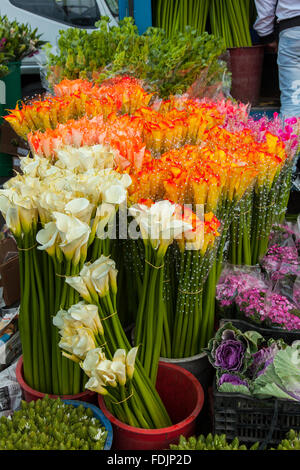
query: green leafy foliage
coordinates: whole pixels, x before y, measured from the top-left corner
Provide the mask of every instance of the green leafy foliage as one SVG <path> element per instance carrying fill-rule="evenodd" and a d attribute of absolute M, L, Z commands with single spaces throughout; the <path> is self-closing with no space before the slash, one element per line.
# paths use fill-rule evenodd
<path fill-rule="evenodd" d="M 46 396 L 41 400 L 34 401 L 27 403 L 22 401 L 21 409 L 17 411 L 10 417 L 0 417 L 0 450 L 103 450 L 106 439 L 107 432 L 100 422 L 95 418 L 91 409 L 85 408 L 81 405 L 76 408 L 71 405 L 66 404 L 59 399 L 51 399 Z"/>
<path fill-rule="evenodd" d="M 201 435 L 198 437 L 193 436 L 186 439 L 182 434 L 177 445 L 173 444 L 169 445 L 171 450 L 248 450 L 245 445 L 241 445 L 238 438 L 234 438 L 231 442 L 227 442 L 226 435 L 224 434 L 220 435 L 216 435 L 208 434 L 207 436 Z M 255 443 L 249 450 L 256 450 L 260 443 Z"/>
<path fill-rule="evenodd" d="M 96 23 L 97 29 L 89 34 L 86 30 L 72 28 L 60 32 L 58 43 L 58 55 L 53 54 L 47 45 L 48 68 L 47 77 L 51 85 L 65 78 L 71 79 L 86 78 L 100 82 L 104 79 L 120 74 L 130 74 L 148 83 L 151 89 L 158 92 L 163 99 L 171 94 L 183 93 L 199 76 L 205 70 L 205 80 L 208 86 L 217 81 L 222 81 L 226 68 L 225 63 L 217 59 L 225 50 L 224 41 L 206 33 L 200 34 L 196 29 L 189 26 L 172 38 L 168 38 L 164 30 L 159 28 L 150 27 L 143 35 L 139 35 L 138 30 L 132 18 L 127 17 L 120 21 L 118 26 L 109 27 L 109 17 L 102 17 L 100 21 Z"/>

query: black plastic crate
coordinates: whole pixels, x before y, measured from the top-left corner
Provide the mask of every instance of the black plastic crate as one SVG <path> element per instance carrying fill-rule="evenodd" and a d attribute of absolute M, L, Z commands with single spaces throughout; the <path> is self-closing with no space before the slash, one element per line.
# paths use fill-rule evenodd
<path fill-rule="evenodd" d="M 248 445 L 252 445 L 253 443 L 260 442 L 260 448 L 264 449 L 270 446 L 276 446 L 280 441 L 286 437 L 286 433 L 291 429 L 300 432 L 300 403 L 291 400 L 279 399 L 267 399 L 263 400 L 240 394 L 217 392 L 216 383 L 214 383 L 212 394 L 213 426 L 213 432 L 216 434 L 226 434 L 228 440 L 238 437 L 241 442 Z"/>
<path fill-rule="evenodd" d="M 257 331 L 259 333 L 267 340 L 271 338 L 275 339 L 275 340 L 279 339 L 283 339 L 286 344 L 290 345 L 293 341 L 300 340 L 300 331 L 290 331 L 277 327 L 269 328 L 261 327 L 253 322 L 248 321 L 239 319 L 220 319 L 220 326 L 228 322 L 232 323 L 234 326 L 243 332 L 251 330 Z"/>

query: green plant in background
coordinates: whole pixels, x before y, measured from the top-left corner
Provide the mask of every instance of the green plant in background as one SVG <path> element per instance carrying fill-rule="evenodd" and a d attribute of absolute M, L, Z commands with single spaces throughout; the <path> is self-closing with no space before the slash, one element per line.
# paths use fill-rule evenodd
<path fill-rule="evenodd" d="M 217 82 L 222 80 L 226 68 L 224 63 L 217 58 L 225 51 L 224 41 L 220 38 L 216 38 L 206 32 L 200 35 L 198 30 L 190 26 L 186 27 L 173 38 L 169 38 L 163 29 L 151 27 L 141 36 L 132 18 L 127 17 L 120 21 L 119 25 L 109 28 L 109 18 L 103 17 L 96 25 L 98 29 L 89 34 L 86 30 L 71 28 L 65 31 L 61 31 L 58 43 L 58 55 L 52 55 L 50 46 L 46 46 L 47 64 L 47 78 L 51 87 L 65 78 L 69 79 L 86 78 L 99 82 L 119 74 L 129 74 L 146 81 L 152 90 L 158 92 L 163 99 L 171 94 L 184 93 L 191 84 L 202 74 L 207 85 Z"/>
<path fill-rule="evenodd" d="M 211 32 L 214 36 L 224 38 L 227 48 L 232 47 L 243 47 L 252 45 L 250 33 L 250 26 L 255 22 L 256 12 L 254 0 L 156 0 L 154 3 L 154 22 L 155 26 L 163 28 L 166 32 L 167 36 L 173 36 L 180 31 L 184 31 L 185 27 L 189 25 L 197 29 L 199 35 L 205 31 Z"/>
<path fill-rule="evenodd" d="M 7 63 L 11 61 L 21 61 L 24 57 L 33 55 L 37 52 L 39 48 L 45 44 L 45 41 L 40 40 L 41 36 L 37 34 L 37 28 L 32 30 L 29 24 L 21 24 L 16 21 L 10 21 L 6 15 L 0 17 L 0 64 Z"/>
<path fill-rule="evenodd" d="M 206 29 L 206 25 L 208 17 L 209 6 L 210 0 L 157 0 L 154 9 L 155 25 L 165 30 L 167 35 L 169 36 L 173 35 L 179 31 L 183 32 L 186 26 L 189 25 L 197 29 L 198 33 L 203 33 Z"/>
<path fill-rule="evenodd" d="M 285 439 L 284 439 L 278 444 L 277 449 L 273 448 L 270 450 L 300 450 L 300 432 L 297 432 L 293 430 L 290 430 L 287 434 Z"/>
<path fill-rule="evenodd" d="M 227 442 L 226 436 L 225 434 L 219 435 L 212 435 L 211 433 L 206 436 L 202 435 L 198 437 L 192 436 L 187 439 L 181 434 L 178 444 L 171 444 L 170 447 L 171 450 L 248 450 L 245 445 L 241 445 L 238 438 L 234 438 L 232 442 Z M 253 444 L 249 450 L 257 450 L 259 445 L 258 441 L 257 443 Z"/>
<path fill-rule="evenodd" d="M 252 42 L 250 34 L 250 0 L 212 0 L 210 10 L 210 20 L 212 33 L 219 37 L 219 36 L 224 38 L 227 48 L 238 47 L 244 47 L 251 46 Z"/>
<path fill-rule="evenodd" d="M 100 421 L 95 418 L 92 410 L 81 405 L 77 407 L 67 404 L 59 399 L 50 399 L 47 395 L 41 400 L 34 401 L 27 403 L 22 400 L 21 409 L 15 412 L 11 417 L 0 417 L 0 450 L 103 450 L 107 436 L 107 431 L 103 426 Z"/>

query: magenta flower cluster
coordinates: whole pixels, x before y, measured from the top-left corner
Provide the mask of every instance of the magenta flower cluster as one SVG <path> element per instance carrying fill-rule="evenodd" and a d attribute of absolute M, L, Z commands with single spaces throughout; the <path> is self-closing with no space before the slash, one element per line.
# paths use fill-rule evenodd
<path fill-rule="evenodd" d="M 265 308 L 265 297 L 267 289 L 250 288 L 239 293 L 235 300 L 236 304 L 241 312 L 247 317 L 253 317 L 253 319 L 261 321 L 262 319 L 262 314 Z"/>
<path fill-rule="evenodd" d="M 261 266 L 269 273 L 271 281 L 276 281 L 288 275 L 300 276 L 300 266 L 297 248 L 294 246 L 279 246 L 278 244 L 274 244 L 274 245 L 270 247 L 266 255 L 261 259 Z"/>
<path fill-rule="evenodd" d="M 248 290 L 252 288 L 263 289 L 266 287 L 264 282 L 259 278 L 249 274 L 243 273 L 233 273 L 221 277 L 220 281 L 217 286 L 216 291 L 216 297 L 221 307 L 228 307 L 233 305 L 236 297 L 245 290 Z"/>
<path fill-rule="evenodd" d="M 292 303 L 284 296 L 277 293 L 272 293 L 268 295 L 266 291 L 255 289 L 250 289 L 243 292 L 238 296 L 236 298 L 236 304 L 241 312 L 247 317 L 259 322 L 270 324 L 273 326 L 279 326 L 287 330 L 296 330 L 300 329 L 300 318 L 292 312 L 296 312 L 296 306 Z"/>

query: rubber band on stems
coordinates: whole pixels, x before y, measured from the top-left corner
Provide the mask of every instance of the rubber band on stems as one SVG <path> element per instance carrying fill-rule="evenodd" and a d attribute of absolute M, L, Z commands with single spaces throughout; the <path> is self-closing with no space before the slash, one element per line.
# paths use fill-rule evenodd
<path fill-rule="evenodd" d="M 76 277 L 80 277 L 79 274 L 78 272 L 78 274 L 70 275 L 62 275 L 58 273 L 55 273 L 56 276 L 64 278 L 67 278 L 72 277 L 70 278 Z"/>
<path fill-rule="evenodd" d="M 121 404 L 124 402 L 125 402 L 129 399 L 134 395 L 133 391 L 129 396 L 122 400 L 118 402 L 111 402 L 116 405 Z"/>
<path fill-rule="evenodd" d="M 36 244 L 32 246 L 27 248 L 22 248 L 18 247 L 16 248 L 20 251 L 28 251 L 35 248 L 37 246 L 37 242 Z"/>
<path fill-rule="evenodd" d="M 152 267 L 156 269 L 159 269 L 164 267 L 164 264 L 163 264 L 160 266 L 156 266 L 151 263 L 147 260 L 144 261 Z"/>
<path fill-rule="evenodd" d="M 114 312 L 110 315 L 104 318 L 101 318 L 101 321 L 105 321 L 105 320 L 110 318 L 116 314 L 117 314 L 117 311 Z"/>
<path fill-rule="evenodd" d="M 178 289 L 179 291 L 184 294 L 192 295 L 196 295 L 202 292 L 203 290 L 203 288 L 200 289 L 200 290 L 193 292 L 186 291 L 182 290 L 179 288 Z"/>

